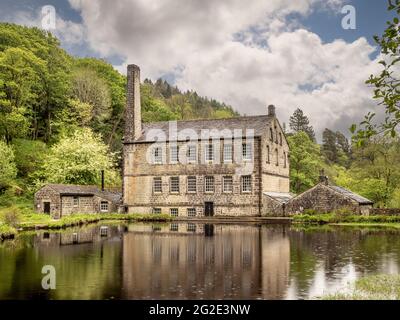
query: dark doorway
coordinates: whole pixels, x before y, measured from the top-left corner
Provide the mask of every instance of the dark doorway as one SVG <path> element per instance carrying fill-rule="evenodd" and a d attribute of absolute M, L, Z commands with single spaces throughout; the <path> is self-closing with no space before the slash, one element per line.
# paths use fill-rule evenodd
<path fill-rule="evenodd" d="M 214 203 L 212 202 L 205 202 L 205 216 L 213 216 L 214 214 Z"/>
<path fill-rule="evenodd" d="M 214 225 L 212 224 L 205 224 L 204 226 L 205 236 L 208 237 L 212 237 L 214 234 Z"/>
<path fill-rule="evenodd" d="M 46 214 L 50 214 L 50 202 L 44 202 L 44 213 Z"/>

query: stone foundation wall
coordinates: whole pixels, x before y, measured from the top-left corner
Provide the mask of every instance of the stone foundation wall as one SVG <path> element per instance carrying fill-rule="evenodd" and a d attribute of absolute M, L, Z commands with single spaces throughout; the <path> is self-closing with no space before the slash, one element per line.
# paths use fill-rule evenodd
<path fill-rule="evenodd" d="M 372 215 L 400 215 L 400 208 L 370 208 L 369 210 L 369 214 Z"/>

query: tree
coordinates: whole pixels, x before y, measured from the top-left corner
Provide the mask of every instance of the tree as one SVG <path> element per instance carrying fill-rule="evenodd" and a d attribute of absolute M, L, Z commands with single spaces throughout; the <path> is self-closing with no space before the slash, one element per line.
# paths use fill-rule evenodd
<path fill-rule="evenodd" d="M 23 178 L 27 178 L 37 170 L 40 168 L 46 155 L 48 150 L 46 144 L 41 141 L 35 141 L 24 139 L 14 139 L 12 145 L 15 157 L 15 162 L 18 172 L 18 176 Z"/>
<path fill-rule="evenodd" d="M 288 136 L 288 140 L 290 149 L 290 182 L 291 190 L 295 193 L 299 193 L 304 191 L 311 187 L 318 182 L 319 176 L 319 169 L 323 166 L 319 146 L 311 140 L 305 132 L 301 131 L 292 135 Z"/>
<path fill-rule="evenodd" d="M 383 136 L 376 136 L 366 141 L 362 146 L 355 146 L 353 152 L 353 161 L 350 168 L 347 172 L 340 172 L 337 183 L 372 200 L 379 206 L 388 206 L 396 195 L 395 191 L 400 183 L 400 142 L 398 138 L 394 139 Z"/>
<path fill-rule="evenodd" d="M 298 133 L 302 131 L 306 133 L 310 138 L 313 141 L 315 141 L 315 135 L 313 127 L 309 125 L 309 120 L 308 118 L 299 107 L 294 112 L 292 116 L 290 116 L 289 122 L 289 126 L 291 130 L 295 133 Z"/>
<path fill-rule="evenodd" d="M 15 160 L 14 153 L 12 149 L 12 148 L 2 141 L 0 141 L 0 189 L 4 189 L 8 187 L 16 177 L 17 171 L 14 160 Z"/>
<path fill-rule="evenodd" d="M 101 182 L 100 177 L 100 170 L 106 170 L 106 183 L 110 185 L 119 185 L 119 172 L 115 169 L 116 165 L 116 155 L 110 152 L 108 148 L 103 142 L 100 136 L 94 133 L 88 128 L 77 130 L 69 136 L 61 138 L 59 142 L 52 146 L 41 168 L 37 174 L 38 184 L 45 183 L 90 184 L 98 184 Z"/>
<path fill-rule="evenodd" d="M 374 88 L 374 99 L 378 99 L 378 104 L 385 108 L 386 117 L 384 122 L 380 124 L 373 124 L 375 113 L 368 113 L 360 125 L 360 129 L 357 130 L 357 125 L 353 124 L 350 129 L 353 134 L 356 141 L 360 144 L 364 143 L 369 138 L 381 133 L 395 137 L 398 133 L 398 126 L 400 123 L 400 79 L 398 71 L 398 64 L 400 60 L 400 28 L 398 15 L 400 14 L 400 0 L 389 0 L 388 10 L 396 13 L 397 15 L 392 21 L 388 21 L 386 29 L 381 37 L 375 36 L 374 39 L 379 46 L 384 57 L 379 63 L 382 65 L 383 69 L 378 75 L 371 75 L 366 82 Z"/>
<path fill-rule="evenodd" d="M 98 129 L 102 122 L 110 118 L 111 114 L 111 102 L 110 89 L 106 82 L 101 78 L 97 74 L 94 70 L 84 68 L 80 68 L 73 73 L 73 86 L 72 88 L 73 96 L 81 102 L 92 106 L 92 120 L 91 124 L 93 129 Z"/>

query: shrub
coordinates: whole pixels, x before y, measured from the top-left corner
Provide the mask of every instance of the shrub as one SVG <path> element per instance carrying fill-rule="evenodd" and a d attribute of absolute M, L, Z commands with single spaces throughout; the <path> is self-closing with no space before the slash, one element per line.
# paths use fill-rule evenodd
<path fill-rule="evenodd" d="M 17 207 L 13 206 L 5 210 L 3 214 L 2 215 L 2 219 L 5 224 L 10 226 L 13 227 L 17 227 L 19 224 L 21 220 L 21 215 L 20 211 Z"/>

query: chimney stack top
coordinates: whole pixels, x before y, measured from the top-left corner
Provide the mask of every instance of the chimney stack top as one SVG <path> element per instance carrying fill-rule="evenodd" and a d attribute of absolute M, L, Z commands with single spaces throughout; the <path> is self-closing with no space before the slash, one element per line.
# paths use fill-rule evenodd
<path fill-rule="evenodd" d="M 273 106 L 272 104 L 268 106 L 268 116 L 274 116 L 275 118 L 276 113 L 275 109 L 276 111 L 274 104 Z"/>

